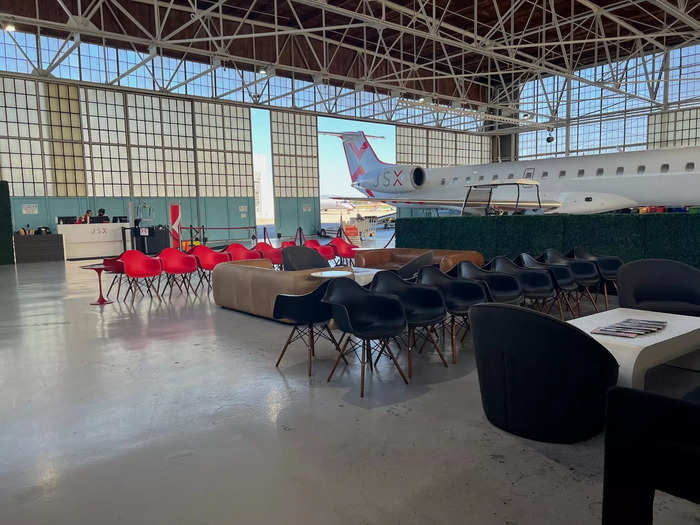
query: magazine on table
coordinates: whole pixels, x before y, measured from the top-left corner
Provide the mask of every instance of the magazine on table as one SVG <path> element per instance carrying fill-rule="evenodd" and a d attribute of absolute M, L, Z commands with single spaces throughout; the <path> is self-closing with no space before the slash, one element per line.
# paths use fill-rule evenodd
<path fill-rule="evenodd" d="M 604 335 L 629 338 L 633 338 L 657 332 L 664 329 L 667 325 L 667 321 L 660 321 L 637 319 L 625 319 L 625 320 L 609 325 L 594 329 L 591 333 L 598 335 Z"/>

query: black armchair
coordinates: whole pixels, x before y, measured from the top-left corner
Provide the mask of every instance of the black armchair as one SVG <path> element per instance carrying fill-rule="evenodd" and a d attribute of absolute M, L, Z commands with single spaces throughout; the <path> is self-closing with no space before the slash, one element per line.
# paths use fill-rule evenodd
<path fill-rule="evenodd" d="M 436 351 L 444 366 L 448 366 L 433 335 L 435 325 L 444 322 L 446 315 L 446 307 L 441 293 L 433 287 L 409 283 L 398 276 L 395 272 L 385 271 L 376 273 L 369 288 L 375 292 L 394 295 L 398 297 L 404 307 L 408 328 L 407 346 L 408 376 L 412 378 L 412 352 L 415 347 L 416 330 L 421 328 L 426 341 L 430 342 Z"/>
<path fill-rule="evenodd" d="M 587 260 L 595 263 L 600 275 L 601 275 L 606 308 L 609 306 L 607 284 L 609 280 L 617 289 L 617 275 L 618 269 L 622 266 L 623 262 L 621 258 L 614 256 L 610 256 L 596 255 L 581 247 L 576 247 L 567 254 L 567 257 L 583 260 Z"/>
<path fill-rule="evenodd" d="M 406 319 L 403 307 L 397 296 L 372 292 L 364 288 L 353 280 L 346 278 L 338 278 L 331 280 L 322 301 L 330 305 L 333 318 L 340 330 L 347 334 L 355 336 L 362 341 L 361 368 L 361 397 L 364 397 L 365 365 L 368 360 L 372 370 L 371 340 L 379 341 L 379 350 L 387 352 L 404 382 L 408 382 L 397 360 L 389 347 L 388 341 L 404 332 L 406 325 Z M 328 377 L 330 381 L 340 361 L 347 353 L 355 350 L 349 335 Z M 351 348 L 345 351 L 350 343 Z"/>
<path fill-rule="evenodd" d="M 619 366 L 609 351 L 587 334 L 572 325 L 532 310 L 511 305 L 483 304 L 472 307 L 470 314 L 483 409 L 489 421 L 501 429 L 526 438 L 554 443 L 571 443 L 587 439 L 602 431 L 605 420 L 605 397 L 608 389 L 616 384 Z"/>
<path fill-rule="evenodd" d="M 462 261 L 458 266 L 458 277 L 465 279 L 471 279 L 481 281 L 486 283 L 486 288 L 490 300 L 495 302 L 521 305 L 524 299 L 523 291 L 519 282 L 513 275 L 507 273 L 492 271 L 488 271 L 480 268 L 470 261 Z"/>
<path fill-rule="evenodd" d="M 585 297 L 591 302 L 596 312 L 598 312 L 597 297 L 594 299 L 590 291 L 591 288 L 597 289 L 601 282 L 601 277 L 596 265 L 591 261 L 579 259 L 571 259 L 565 256 L 555 249 L 546 249 L 544 254 L 538 258 L 539 261 L 549 264 L 559 264 L 566 265 L 570 270 L 572 275 L 578 286 L 579 290 L 576 295 L 578 312 L 581 316 L 581 301 Z"/>
<path fill-rule="evenodd" d="M 402 278 L 410 280 L 415 280 L 418 273 L 423 267 L 433 265 L 433 252 L 427 252 L 418 256 L 394 271 Z"/>
<path fill-rule="evenodd" d="M 568 266 L 563 264 L 544 263 L 539 261 L 533 256 L 527 253 L 522 253 L 513 261 L 518 265 L 524 268 L 533 269 L 545 270 L 549 272 L 555 285 L 557 293 L 556 301 L 559 308 L 560 318 L 564 320 L 563 303 L 566 304 L 572 316 L 577 317 L 569 299 L 570 296 L 575 296 L 578 290 L 578 286 Z"/>
<path fill-rule="evenodd" d="M 544 310 L 549 302 L 550 309 L 556 297 L 555 285 L 550 274 L 547 270 L 521 268 L 508 258 L 503 256 L 497 256 L 483 267 L 488 270 L 493 270 L 513 275 L 519 282 L 526 300 L 530 300 L 536 309 Z"/>
<path fill-rule="evenodd" d="M 329 262 L 315 250 L 301 246 L 290 246 L 282 249 L 283 268 L 288 271 L 299 270 L 305 270 L 319 268 L 329 268 Z"/>
<path fill-rule="evenodd" d="M 315 354 L 315 341 L 322 337 L 327 339 L 333 343 L 337 351 L 340 352 L 340 348 L 327 323 L 331 318 L 331 307 L 322 301 L 329 283 L 325 282 L 315 290 L 309 293 L 301 295 L 278 295 L 275 300 L 273 315 L 275 319 L 294 324 L 292 330 L 275 365 L 278 367 L 289 345 L 300 339 L 305 342 L 308 352 L 308 375 L 312 375 L 312 359 Z"/>
<path fill-rule="evenodd" d="M 624 264 L 618 271 L 619 305 L 622 307 L 694 316 L 700 316 L 700 270 L 680 262 L 666 259 L 644 259 Z"/>
<path fill-rule="evenodd" d="M 422 268 L 418 276 L 418 283 L 437 288 L 443 295 L 447 311 L 450 316 L 450 321 L 452 353 L 452 363 L 456 363 L 456 328 L 457 319 L 460 319 L 465 330 L 465 335 L 469 327 L 468 316 L 469 309 L 475 304 L 489 301 L 485 285 L 479 281 L 468 279 L 455 279 L 450 277 L 436 268 L 430 266 Z"/>
<path fill-rule="evenodd" d="M 603 525 L 651 525 L 653 521 L 653 502 L 656 489 L 700 504 L 700 484 L 697 479 L 700 472 L 700 404 L 674 399 L 643 391 L 617 387 L 608 393 L 602 521 Z"/>

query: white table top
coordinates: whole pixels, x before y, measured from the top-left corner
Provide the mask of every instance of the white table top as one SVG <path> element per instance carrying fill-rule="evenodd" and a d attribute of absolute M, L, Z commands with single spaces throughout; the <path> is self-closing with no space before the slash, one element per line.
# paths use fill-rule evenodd
<path fill-rule="evenodd" d="M 643 389 L 645 374 L 648 369 L 694 351 L 700 348 L 700 317 L 687 316 L 623 308 L 619 308 L 568 321 L 571 324 L 581 329 L 602 344 L 616 359 L 620 366 L 618 380 L 619 385 Z M 622 321 L 628 318 L 665 321 L 669 323 L 663 330 L 634 338 L 624 338 L 590 333 L 593 329 Z"/>
<path fill-rule="evenodd" d="M 353 272 L 349 271 L 335 270 L 324 270 L 326 271 L 313 272 L 308 275 L 317 278 L 332 278 L 349 277 L 353 275 Z"/>
<path fill-rule="evenodd" d="M 353 270 L 356 282 L 362 286 L 364 286 L 370 283 L 374 277 L 375 274 L 383 270 L 375 268 L 371 268 L 355 267 Z"/>

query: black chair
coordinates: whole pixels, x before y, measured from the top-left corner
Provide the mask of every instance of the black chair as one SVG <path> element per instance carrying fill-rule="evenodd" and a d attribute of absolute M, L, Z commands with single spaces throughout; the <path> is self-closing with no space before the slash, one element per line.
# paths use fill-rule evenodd
<path fill-rule="evenodd" d="M 301 246 L 290 246 L 282 249 L 283 268 L 288 271 L 313 269 L 318 268 L 329 268 L 329 262 L 315 250 Z"/>
<path fill-rule="evenodd" d="M 563 304 L 565 303 L 573 318 L 577 316 L 569 299 L 571 297 L 575 298 L 578 290 L 578 286 L 568 266 L 561 264 L 551 264 L 540 262 L 533 256 L 527 253 L 521 253 L 513 262 L 524 268 L 532 269 L 547 270 L 550 274 L 555 285 L 557 296 L 556 300 L 559 308 L 560 318 L 564 320 L 564 313 Z"/>
<path fill-rule="evenodd" d="M 571 259 L 565 256 L 555 249 L 546 249 L 544 254 L 538 258 L 538 261 L 550 264 L 560 264 L 565 265 L 570 269 L 571 273 L 579 288 L 576 297 L 578 312 L 579 316 L 582 315 L 581 306 L 584 297 L 590 301 L 596 312 L 599 311 L 597 304 L 597 294 L 595 298 L 591 294 L 591 289 L 597 290 L 601 282 L 601 277 L 596 265 L 592 261 L 588 261 L 580 259 Z"/>
<path fill-rule="evenodd" d="M 450 277 L 436 268 L 429 266 L 421 269 L 418 276 L 418 283 L 434 287 L 442 293 L 450 320 L 450 328 L 452 352 L 452 363 L 456 363 L 456 328 L 457 319 L 460 319 L 466 333 L 469 328 L 468 314 L 470 307 L 475 304 L 488 301 L 488 296 L 485 285 L 479 281 L 466 279 L 456 279 Z"/>
<path fill-rule="evenodd" d="M 441 293 L 432 287 L 410 283 L 398 276 L 395 272 L 387 271 L 382 271 L 375 274 L 369 289 L 375 292 L 394 295 L 398 297 L 404 308 L 408 327 L 407 346 L 408 378 L 412 377 L 412 355 L 416 342 L 416 331 L 423 328 L 422 333 L 426 341 L 432 344 L 445 367 L 447 364 L 433 335 L 435 326 L 443 322 L 446 317 L 446 307 Z M 381 355 L 381 351 L 375 360 L 375 365 Z"/>
<path fill-rule="evenodd" d="M 418 256 L 394 271 L 402 278 L 414 281 L 418 273 L 423 267 L 433 265 L 433 253 L 430 251 Z"/>
<path fill-rule="evenodd" d="M 609 306 L 608 297 L 607 283 L 611 281 L 617 290 L 617 273 L 623 262 L 621 258 L 614 256 L 608 256 L 596 255 L 581 247 L 575 247 L 567 253 L 567 257 L 576 259 L 587 260 L 595 263 L 598 270 L 602 278 L 603 290 L 605 300 L 606 310 Z"/>
<path fill-rule="evenodd" d="M 684 499 L 700 504 L 700 404 L 693 403 L 639 390 L 617 387 L 608 392 L 602 520 L 603 525 L 651 525 L 653 521 L 653 504 L 655 491 L 659 490 Z"/>
<path fill-rule="evenodd" d="M 524 297 L 519 281 L 513 275 L 501 272 L 489 271 L 480 268 L 470 261 L 462 261 L 458 266 L 457 276 L 464 279 L 469 279 L 481 281 L 487 284 L 486 289 L 490 300 L 494 302 L 519 305 L 523 303 Z"/>
<path fill-rule="evenodd" d="M 516 278 L 520 284 L 525 299 L 531 301 L 533 308 L 543 311 L 549 306 L 549 310 L 556 301 L 556 292 L 554 283 L 550 274 L 547 270 L 531 269 L 521 268 L 505 256 L 497 256 L 484 266 L 484 269 L 496 271 L 509 274 Z"/>
<path fill-rule="evenodd" d="M 700 316 L 700 270 L 686 264 L 676 261 L 664 259 L 645 259 L 624 264 L 618 271 L 619 304 L 621 307 L 694 316 Z"/>
<path fill-rule="evenodd" d="M 293 324 L 292 330 L 275 365 L 278 367 L 289 345 L 298 340 L 304 341 L 308 351 L 308 375 L 312 375 L 312 359 L 315 354 L 315 341 L 322 337 L 332 342 L 339 353 L 341 350 L 338 343 L 328 326 L 328 321 L 332 318 L 331 307 L 321 301 L 326 292 L 329 282 L 327 281 L 310 293 L 302 295 L 278 295 L 275 300 L 273 315 L 275 319 L 284 321 Z"/>
<path fill-rule="evenodd" d="M 478 374 L 484 412 L 489 421 L 501 429 L 526 438 L 555 443 L 572 443 L 587 439 L 601 432 L 605 422 L 605 398 L 607 390 L 616 384 L 619 366 L 609 351 L 587 334 L 572 325 L 547 315 L 519 306 L 496 304 L 483 304 L 472 307 L 470 314 Z"/>
<path fill-rule="evenodd" d="M 362 341 L 361 368 L 361 397 L 364 397 L 365 365 L 368 361 L 372 370 L 372 341 L 379 341 L 379 351 L 385 350 L 390 357 L 403 380 L 407 385 L 408 381 L 387 342 L 403 333 L 406 328 L 406 317 L 401 303 L 395 295 L 380 294 L 367 290 L 353 280 L 346 278 L 337 278 L 330 282 L 322 300 L 331 306 L 332 316 L 339 329 L 349 335 L 328 377 L 330 381 L 341 359 L 349 352 L 355 352 L 355 345 L 350 336 L 354 336 Z M 351 349 L 346 351 L 349 344 Z"/>

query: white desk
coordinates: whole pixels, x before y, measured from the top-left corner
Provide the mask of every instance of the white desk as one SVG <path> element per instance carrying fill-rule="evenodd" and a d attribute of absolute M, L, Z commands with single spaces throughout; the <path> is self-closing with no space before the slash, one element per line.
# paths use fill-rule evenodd
<path fill-rule="evenodd" d="M 644 389 L 645 375 L 649 369 L 700 349 L 700 317 L 687 316 L 630 309 L 619 308 L 567 321 L 590 335 L 604 346 L 615 358 L 619 365 L 618 385 L 640 389 Z M 658 332 L 629 339 L 620 337 L 590 334 L 596 328 L 612 324 L 629 318 L 667 321 L 667 327 Z"/>
<path fill-rule="evenodd" d="M 122 227 L 129 224 L 115 223 L 104 223 L 100 224 L 57 224 L 57 232 L 63 236 L 65 259 L 92 258 L 100 258 L 119 255 L 123 252 L 122 235 Z M 127 234 L 127 250 L 130 246 L 130 238 Z"/>
<path fill-rule="evenodd" d="M 370 283 L 373 279 L 375 274 L 383 270 L 375 268 L 371 268 L 355 267 L 353 269 L 354 277 L 355 281 L 362 286 L 365 286 Z"/>

